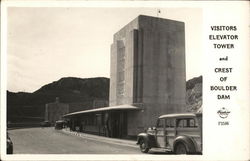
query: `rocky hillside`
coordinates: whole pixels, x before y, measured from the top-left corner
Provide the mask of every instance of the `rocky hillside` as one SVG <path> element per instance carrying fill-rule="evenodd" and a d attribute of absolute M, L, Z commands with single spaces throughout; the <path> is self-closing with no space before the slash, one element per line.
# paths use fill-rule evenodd
<path fill-rule="evenodd" d="M 7 118 L 15 118 L 20 117 L 24 118 L 28 116 L 29 117 L 44 117 L 45 104 L 55 102 L 55 98 L 59 96 L 60 102 L 78 104 L 80 105 L 83 104 L 90 107 L 93 105 L 93 100 L 104 100 L 108 101 L 109 97 L 109 79 L 101 77 L 97 78 L 88 78 L 86 79 L 70 77 L 66 77 L 59 80 L 46 85 L 42 87 L 36 91 L 32 93 L 27 93 L 21 92 L 15 93 L 7 91 Z"/>
<path fill-rule="evenodd" d="M 87 78 L 85 79 L 81 78 L 67 77 L 46 85 L 42 87 L 38 90 L 34 92 L 34 94 L 43 95 L 53 95 L 52 100 L 50 101 L 54 101 L 55 97 L 54 96 L 55 96 L 59 97 L 62 102 L 66 102 L 69 103 L 74 102 L 78 102 L 95 99 L 108 99 L 109 97 L 109 80 L 110 79 L 101 77 L 97 78 Z"/>
<path fill-rule="evenodd" d="M 20 117 L 24 118 L 28 116 L 29 117 L 44 117 L 45 104 L 52 102 L 54 102 L 56 97 L 59 97 L 61 102 L 72 104 L 74 106 L 78 109 L 78 107 L 89 107 L 93 106 L 93 100 L 106 100 L 108 103 L 109 95 L 109 78 L 88 78 L 86 79 L 70 77 L 66 77 L 59 80 L 46 85 L 42 87 L 36 91 L 32 93 L 27 93 L 21 92 L 15 93 L 7 91 L 7 118 L 15 118 Z M 187 81 L 186 86 L 186 97 L 187 111 L 191 112 L 195 112 L 201 108 L 202 104 L 202 76 Z"/>
<path fill-rule="evenodd" d="M 61 78 L 60 80 L 52 82 L 52 83 L 45 85 L 36 91 L 32 93 L 27 93 L 21 92 L 15 93 L 7 91 L 7 100 L 8 104 L 28 105 L 39 104 L 44 104 L 52 102 L 54 102 L 56 97 L 59 97 L 61 102 L 65 102 L 69 103 L 74 102 L 80 102 L 88 100 L 97 99 L 108 99 L 109 97 L 109 79 L 107 78 L 89 78 L 85 79 L 79 78 L 67 77 L 65 78 Z"/>
<path fill-rule="evenodd" d="M 190 112 L 202 112 L 202 76 L 198 77 L 196 77 L 187 81 L 186 86 L 186 99 L 187 111 Z"/>

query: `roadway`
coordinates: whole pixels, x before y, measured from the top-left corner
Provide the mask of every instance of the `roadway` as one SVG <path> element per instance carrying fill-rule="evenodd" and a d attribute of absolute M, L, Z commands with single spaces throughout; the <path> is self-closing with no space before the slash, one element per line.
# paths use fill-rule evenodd
<path fill-rule="evenodd" d="M 123 144 L 115 143 L 115 144 L 110 141 L 106 142 L 99 139 L 93 139 L 86 137 L 81 137 L 64 132 L 60 130 L 56 130 L 53 128 L 49 128 L 29 128 L 17 129 L 9 130 L 9 135 L 14 145 L 14 154 L 142 154 L 139 149 L 139 147 L 135 145 L 134 146 Z"/>

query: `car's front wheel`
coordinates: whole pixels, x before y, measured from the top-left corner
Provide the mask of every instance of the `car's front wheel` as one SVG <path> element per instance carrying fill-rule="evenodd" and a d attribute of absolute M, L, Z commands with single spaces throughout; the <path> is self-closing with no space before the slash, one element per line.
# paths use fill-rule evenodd
<path fill-rule="evenodd" d="M 175 149 L 175 153 L 178 154 L 187 154 L 188 153 L 186 148 L 184 144 L 182 143 L 178 143 Z"/>
<path fill-rule="evenodd" d="M 143 139 L 141 139 L 140 142 L 139 146 L 140 144 L 140 148 L 141 152 L 146 153 L 149 151 L 149 148 L 146 141 Z"/>

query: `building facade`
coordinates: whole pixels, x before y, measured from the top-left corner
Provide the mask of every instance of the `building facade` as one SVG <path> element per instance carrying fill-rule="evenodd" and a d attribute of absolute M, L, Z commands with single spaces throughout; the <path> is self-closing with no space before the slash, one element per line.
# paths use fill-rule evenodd
<path fill-rule="evenodd" d="M 184 23 L 176 21 L 153 17 L 145 16 L 140 16 L 124 27 L 114 35 L 114 40 L 111 46 L 111 65 L 110 88 L 110 106 L 114 106 L 128 104 L 142 107 L 142 110 L 138 111 L 130 111 L 126 113 L 127 117 L 128 135 L 134 135 L 144 130 L 145 127 L 154 126 L 156 119 L 159 115 L 173 113 L 185 112 L 185 97 L 186 89 L 185 84 L 186 80 L 185 67 L 185 30 Z"/>
<path fill-rule="evenodd" d="M 148 126 L 155 126 L 156 120 L 159 116 L 165 114 L 186 112 L 185 107 L 186 84 L 185 61 L 185 27 L 183 22 L 147 16 L 140 15 L 116 33 L 114 35 L 111 47 L 110 90 L 109 107 L 95 109 L 76 112 L 64 116 L 71 119 L 72 124 L 76 124 L 86 131 L 98 132 L 100 134 L 112 137 L 118 137 L 135 136 L 139 133 L 144 131 Z M 86 128 L 86 124 L 91 127 Z"/>

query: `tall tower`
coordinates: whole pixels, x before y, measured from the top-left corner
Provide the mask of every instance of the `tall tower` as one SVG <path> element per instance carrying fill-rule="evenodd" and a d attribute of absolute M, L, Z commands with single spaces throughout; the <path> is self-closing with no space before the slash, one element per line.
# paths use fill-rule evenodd
<path fill-rule="evenodd" d="M 183 22 L 141 15 L 135 19 L 124 27 L 114 35 L 113 42 L 111 46 L 111 66 L 110 89 L 110 106 L 123 105 L 127 104 L 132 105 L 140 105 L 143 110 L 137 111 L 127 111 L 127 123 L 128 135 L 135 135 L 139 132 L 143 131 L 146 127 L 155 125 L 155 122 L 158 117 L 163 114 L 185 112 L 186 77 L 185 74 L 185 27 Z"/>

